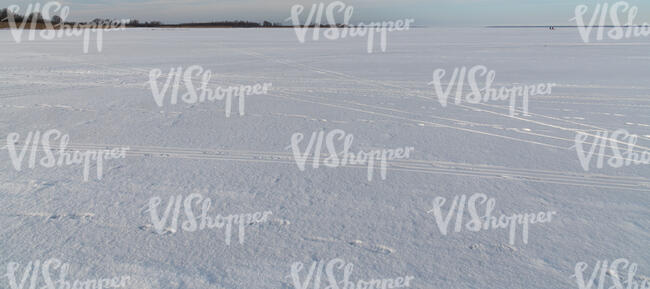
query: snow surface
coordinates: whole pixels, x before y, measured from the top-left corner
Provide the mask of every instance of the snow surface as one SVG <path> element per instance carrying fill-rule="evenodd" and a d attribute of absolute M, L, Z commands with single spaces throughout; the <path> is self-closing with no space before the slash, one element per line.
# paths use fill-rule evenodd
<path fill-rule="evenodd" d="M 0 151 L 0 274 L 5 274 L 6 263 L 58 258 L 71 264 L 71 279 L 87 279 L 129 275 L 132 280 L 127 288 L 272 288 L 294 288 L 290 276 L 292 263 L 341 258 L 354 264 L 353 281 L 414 275 L 413 288 L 578 288 L 572 275 L 577 262 L 589 263 L 588 275 L 596 260 L 624 258 L 639 264 L 639 275 L 650 276 L 650 165 L 583 170 L 572 146 L 577 131 L 625 129 L 641 136 L 638 145 L 650 146 L 650 40 L 645 38 L 584 44 L 575 29 L 550 30 L 546 29 L 417 29 L 389 34 L 387 52 L 366 53 L 365 38 L 299 43 L 292 29 L 136 29 L 105 33 L 103 52 L 83 54 L 81 37 L 16 43 L 6 29 L 0 32 L 0 136 L 54 128 L 70 135 L 71 148 L 131 147 L 126 159 L 106 160 L 103 179 L 83 182 L 80 166 L 15 170 L 6 149 Z M 509 118 L 505 102 L 440 106 L 430 85 L 433 69 L 480 65 L 496 70 L 496 85 L 558 83 L 551 96 L 531 97 L 529 117 Z M 223 102 L 156 106 L 148 84 L 149 70 L 196 65 L 212 70 L 215 83 L 226 85 L 274 83 L 268 95 L 248 96 L 245 116 L 224 117 Z M 288 148 L 292 134 L 341 129 L 354 135 L 353 151 L 411 146 L 416 150 L 410 159 L 390 164 L 386 181 L 376 177 L 369 183 L 364 168 L 344 167 L 299 170 Z M 225 245 L 222 231 L 209 230 L 158 235 L 151 228 L 150 215 L 142 210 L 151 198 L 193 194 L 198 192 L 213 200 L 212 215 L 273 211 L 269 222 L 247 227 L 244 244 Z M 483 193 L 496 199 L 496 212 L 506 214 L 555 210 L 557 214 L 551 223 L 531 225 L 528 245 L 518 241 L 510 246 L 505 229 L 441 234 L 429 210 L 435 196 L 451 197 Z M 0 288 L 10 288 L 5 277 L 1 279 Z"/>

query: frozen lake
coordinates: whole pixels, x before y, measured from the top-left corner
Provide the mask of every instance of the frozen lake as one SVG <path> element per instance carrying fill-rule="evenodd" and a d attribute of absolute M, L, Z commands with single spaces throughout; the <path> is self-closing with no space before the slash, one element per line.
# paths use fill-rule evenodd
<path fill-rule="evenodd" d="M 290 272 L 295 261 L 306 264 L 300 276 L 304 279 L 313 261 L 341 258 L 354 265 L 351 281 L 414 276 L 410 288 L 578 288 L 572 275 L 578 261 L 590 264 L 584 275 L 587 280 L 597 260 L 625 258 L 638 264 L 637 282 L 650 275 L 650 164 L 596 168 L 596 156 L 589 171 L 584 170 L 574 147 L 576 134 L 623 129 L 637 135 L 637 151 L 650 151 L 650 38 L 583 43 L 576 29 L 420 29 L 389 33 L 386 52 L 366 53 L 366 38 L 298 42 L 293 29 L 134 29 L 105 33 L 101 53 L 91 44 L 90 52 L 84 55 L 82 38 L 14 42 L 9 30 L 0 30 L 0 148 L 0 275 L 10 261 L 22 264 L 15 276 L 21 276 L 27 262 L 57 258 L 71 265 L 68 281 L 130 275 L 129 288 L 235 288 L 264 289 L 295 288 Z M 446 69 L 448 80 L 455 67 L 483 65 L 497 73 L 493 87 L 555 83 L 551 95 L 530 96 L 527 115 L 508 116 L 508 102 L 454 103 L 442 107 L 430 82 L 435 69 Z M 230 118 L 224 114 L 224 101 L 156 105 L 149 83 L 150 71 L 194 66 L 211 70 L 215 87 L 272 83 L 268 93 L 245 97 L 245 115 L 238 114 L 238 99 L 234 98 Z M 29 132 L 52 130 L 69 135 L 69 149 L 83 150 L 128 147 L 125 157 L 104 161 L 101 181 L 92 165 L 88 182 L 84 181 L 82 165 L 28 168 L 29 149 L 18 172 L 5 141 L 9 134 L 18 133 L 22 142 Z M 496 200 L 494 215 L 556 211 L 550 222 L 530 225 L 526 244 L 518 226 L 514 245 L 509 242 L 508 229 L 466 230 L 454 231 L 457 219 L 451 218 L 447 235 L 442 234 L 431 207 L 435 197 L 446 197 L 445 215 L 454 197 L 481 193 Z M 314 168 L 311 157 L 300 171 L 291 148 L 292 135 L 299 132 L 305 136 L 299 147 L 304 151 L 313 132 L 338 130 L 355 136 L 350 152 L 413 147 L 410 157 L 389 161 L 384 181 L 377 164 L 371 182 L 365 165 Z M 222 229 L 156 231 L 148 210 L 151 198 L 161 198 L 160 216 L 172 196 L 198 194 L 212 201 L 210 216 L 272 211 L 265 222 L 246 224 L 244 240 L 241 226 L 234 226 L 230 245 Z M 3 277 L 0 288 L 11 288 Z"/>

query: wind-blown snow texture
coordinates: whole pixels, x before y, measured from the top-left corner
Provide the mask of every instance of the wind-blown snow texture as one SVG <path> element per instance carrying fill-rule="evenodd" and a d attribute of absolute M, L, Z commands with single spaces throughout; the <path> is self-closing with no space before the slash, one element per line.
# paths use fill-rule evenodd
<path fill-rule="evenodd" d="M 588 262 L 590 272 L 596 260 L 624 258 L 639 264 L 639 275 L 650 276 L 650 165 L 583 170 L 573 147 L 576 131 L 625 129 L 641 136 L 638 145 L 650 146 L 650 62 L 648 38 L 584 44 L 575 29 L 417 29 L 389 34 L 387 52 L 366 53 L 365 38 L 298 43 L 293 29 L 133 29 L 105 34 L 103 52 L 82 53 L 82 38 L 15 43 L 8 30 L 0 30 L 0 136 L 54 128 L 70 135 L 70 146 L 78 149 L 130 146 L 126 159 L 105 161 L 103 179 L 84 182 L 80 166 L 15 170 L 5 147 L 0 152 L 0 272 L 5 275 L 6 263 L 58 258 L 71 264 L 71 280 L 130 275 L 129 288 L 184 288 L 271 289 L 292 288 L 291 263 L 342 258 L 354 264 L 353 281 L 414 275 L 413 288 L 577 288 L 573 275 L 576 262 Z M 558 83 L 551 96 L 531 97 L 529 117 L 509 117 L 505 102 L 440 106 L 430 85 L 433 69 L 480 65 L 496 70 L 496 85 Z M 246 115 L 225 117 L 222 102 L 157 106 L 147 83 L 150 70 L 193 65 L 214 71 L 213 82 L 223 85 L 274 83 L 268 95 L 249 96 L 246 100 Z M 376 174 L 370 183 L 363 168 L 342 167 L 299 170 L 289 149 L 291 134 L 341 129 L 354 135 L 353 151 L 411 146 L 416 149 L 410 159 L 390 163 L 386 181 Z M 430 211 L 433 198 L 483 193 L 496 199 L 496 214 L 557 211 L 551 223 L 531 225 L 529 243 L 509 245 L 506 229 L 441 234 Z M 220 229 L 158 235 L 151 227 L 151 218 L 143 209 L 153 196 L 167 201 L 169 196 L 199 193 L 213 200 L 212 215 L 273 211 L 269 222 L 247 227 L 244 245 L 238 244 L 235 229 L 231 246 L 226 245 Z M 6 277 L 1 279 L 0 288 L 9 288 Z"/>

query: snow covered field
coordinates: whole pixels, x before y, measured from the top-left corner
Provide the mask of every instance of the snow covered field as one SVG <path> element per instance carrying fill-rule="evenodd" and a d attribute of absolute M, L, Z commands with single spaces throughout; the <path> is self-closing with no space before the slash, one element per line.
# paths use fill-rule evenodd
<path fill-rule="evenodd" d="M 0 239 L 0 275 L 12 261 L 21 265 L 15 273 L 18 284 L 29 261 L 55 259 L 71 265 L 66 281 L 130 276 L 125 288 L 177 288 L 282 289 L 295 288 L 291 266 L 301 261 L 300 281 L 305 280 L 312 263 L 340 258 L 354 265 L 350 281 L 412 276 L 410 288 L 579 288 L 574 276 L 576 264 L 586 262 L 585 281 L 598 261 L 622 258 L 638 264 L 637 283 L 650 277 L 650 164 L 597 168 L 595 156 L 588 172 L 584 170 L 574 147 L 576 134 L 624 129 L 637 136 L 638 151 L 650 151 L 650 38 L 583 43 L 576 29 L 449 29 L 417 29 L 389 34 L 387 52 L 366 53 L 366 38 L 299 42 L 291 29 L 134 29 L 105 33 L 102 52 L 83 53 L 82 38 L 14 42 L 9 30 L 0 30 Z M 556 83 L 551 95 L 530 96 L 529 116 L 509 117 L 507 102 L 455 103 L 442 107 L 431 83 L 433 70 L 446 68 L 448 80 L 455 67 L 482 65 L 497 72 L 494 86 Z M 239 114 L 235 97 L 231 117 L 224 116 L 224 101 L 156 105 L 148 80 L 153 68 L 166 73 L 174 68 L 194 65 L 211 70 L 214 85 L 228 86 L 273 83 L 267 94 L 246 96 L 244 116 Z M 11 133 L 19 133 L 18 152 L 29 132 L 53 130 L 69 135 L 69 149 L 86 151 L 128 147 L 125 157 L 103 161 L 103 178 L 98 179 L 93 165 L 86 183 L 82 165 L 28 168 L 31 146 L 17 171 L 5 140 Z M 377 165 L 371 182 L 365 165 L 324 167 L 325 144 L 318 169 L 310 155 L 301 171 L 291 148 L 293 134 L 304 134 L 300 147 L 303 153 L 313 132 L 338 130 L 354 135 L 351 152 L 413 147 L 410 157 L 389 161 L 384 181 Z M 446 217 L 454 197 L 482 194 L 495 199 L 494 216 L 555 211 L 551 221 L 529 225 L 527 244 L 522 239 L 522 226 L 517 227 L 514 243 L 509 242 L 508 229 L 467 230 L 468 212 L 458 233 L 453 215 L 446 235 L 442 233 L 432 209 L 436 196 L 448 199 L 441 212 Z M 177 229 L 156 230 L 149 201 L 162 200 L 156 214 L 162 217 L 171 197 L 187 198 L 193 193 L 212 200 L 209 216 L 273 212 L 258 220 L 233 225 L 230 239 L 224 228 L 182 229 L 186 215 L 181 213 Z M 9 275 L 0 279 L 0 288 L 11 288 Z M 343 280 L 343 269 L 335 269 L 337 281 Z M 39 274 L 37 289 L 46 285 Z M 195 200 L 194 213 L 200 212 L 201 205 Z M 320 289 L 328 286 L 324 272 Z M 344 142 L 336 140 L 338 152 Z"/>

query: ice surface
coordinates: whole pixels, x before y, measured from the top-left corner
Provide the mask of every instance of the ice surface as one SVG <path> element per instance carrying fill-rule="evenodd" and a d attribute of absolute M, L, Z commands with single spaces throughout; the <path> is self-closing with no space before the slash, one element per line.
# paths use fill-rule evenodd
<path fill-rule="evenodd" d="M 59 258 L 71 264 L 71 279 L 87 279 L 131 275 L 131 288 L 214 288 L 241 289 L 294 288 L 290 276 L 291 263 L 342 258 L 354 264 L 354 279 L 375 279 L 414 275 L 413 288 L 577 288 L 572 276 L 576 262 L 626 258 L 639 264 L 639 274 L 650 275 L 650 165 L 583 170 L 573 147 L 576 131 L 625 129 L 641 136 L 638 145 L 650 147 L 650 42 L 649 38 L 583 44 L 576 29 L 551 30 L 545 29 L 414 29 L 389 35 L 387 52 L 367 54 L 363 38 L 299 43 L 292 29 L 136 29 L 105 33 L 103 52 L 82 53 L 82 38 L 14 42 L 8 30 L 0 31 L 0 135 L 57 129 L 70 135 L 71 148 L 131 147 L 127 158 L 105 162 L 104 179 L 83 182 L 80 166 L 15 170 L 6 149 L 0 150 L 0 272 L 5 273 L 5 263 Z M 508 117 L 505 102 L 440 106 L 430 85 L 433 69 L 480 65 L 496 70 L 496 85 L 558 83 L 551 96 L 531 97 L 529 117 Z M 292 134 L 341 129 L 354 135 L 353 151 L 411 146 L 416 149 L 411 159 L 390 163 L 387 179 L 368 182 L 364 168 L 344 167 L 299 170 L 288 148 Z M 156 106 L 147 82 L 150 70 L 199 65 L 214 72 L 214 82 L 223 85 L 274 83 L 268 95 L 247 97 L 245 116 L 224 117 L 223 102 Z M 157 235 L 144 208 L 152 197 L 162 198 L 199 193 L 213 200 L 212 215 L 272 211 L 271 221 L 248 227 L 244 243 L 225 244 L 222 231 L 212 230 Z M 496 199 L 496 212 L 503 214 L 558 211 L 553 222 L 531 226 L 528 244 L 508 244 L 507 230 L 465 231 L 442 236 L 430 211 L 435 196 L 451 197 L 483 193 Z M 0 288 L 8 288 L 7 278 L 2 278 Z"/>

